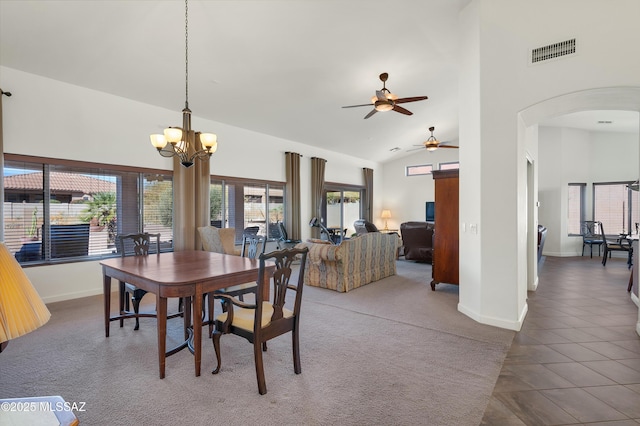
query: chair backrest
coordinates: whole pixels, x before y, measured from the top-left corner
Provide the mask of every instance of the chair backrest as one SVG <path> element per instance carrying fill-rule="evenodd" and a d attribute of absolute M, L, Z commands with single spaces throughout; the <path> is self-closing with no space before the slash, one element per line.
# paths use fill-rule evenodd
<path fill-rule="evenodd" d="M 257 258 L 259 254 L 263 254 L 265 251 L 267 239 L 265 236 L 251 233 L 244 233 L 243 238 L 241 252 L 241 256 L 253 259 Z"/>
<path fill-rule="evenodd" d="M 260 232 L 260 227 L 258 226 L 251 226 L 244 228 L 243 233 L 244 234 L 258 234 L 259 230 Z"/>
<path fill-rule="evenodd" d="M 302 248 L 292 248 L 259 255 L 260 262 L 258 283 L 262 283 L 266 274 L 266 262 L 274 262 L 276 266 L 276 270 L 271 277 L 272 286 L 271 284 L 272 293 L 269 301 L 273 308 L 270 326 L 279 327 L 276 323 L 280 320 L 285 321 L 291 321 L 291 318 L 284 318 L 283 311 L 286 299 L 287 291 L 291 290 L 296 292 L 292 310 L 296 321 L 299 319 L 304 283 L 304 273 L 308 249 L 308 247 Z M 262 330 L 262 319 L 263 303 L 258 303 L 255 311 L 254 330 Z M 257 286 L 256 300 L 264 300 L 262 284 Z M 297 278 L 292 276 L 293 269 L 292 265 L 294 261 L 299 261 L 300 265 L 298 269 Z M 290 324 L 287 328 L 291 330 L 294 324 Z M 294 281 L 290 280 L 294 277 Z"/>
<path fill-rule="evenodd" d="M 596 224 L 600 232 L 601 239 L 602 239 L 605 252 L 606 254 L 608 249 L 606 234 L 605 234 L 602 222 L 596 222 Z"/>
<path fill-rule="evenodd" d="M 277 227 L 279 231 L 280 235 L 280 239 L 283 241 L 285 241 L 289 239 L 288 236 L 286 229 L 283 223 L 284 222 L 278 221 L 277 223 Z"/>
<path fill-rule="evenodd" d="M 596 221 L 583 221 L 581 224 L 581 234 L 584 240 L 592 241 L 597 240 L 601 240 L 602 238 L 601 231 L 599 226 L 600 222 Z"/>
<path fill-rule="evenodd" d="M 128 254 L 132 254 L 135 256 L 139 256 L 148 255 L 151 251 L 152 239 L 155 239 L 155 251 L 158 255 L 160 252 L 160 234 L 138 233 L 127 234 L 117 235 L 116 239 L 118 252 L 124 257 Z"/>
<path fill-rule="evenodd" d="M 356 232 L 357 235 L 359 235 L 371 232 L 379 232 L 378 228 L 372 223 L 366 220 L 362 219 L 359 219 L 354 222 L 354 228 Z"/>

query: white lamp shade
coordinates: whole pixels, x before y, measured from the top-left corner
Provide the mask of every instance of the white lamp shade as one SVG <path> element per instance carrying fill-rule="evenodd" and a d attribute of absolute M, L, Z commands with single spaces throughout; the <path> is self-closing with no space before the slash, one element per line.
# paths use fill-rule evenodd
<path fill-rule="evenodd" d="M 391 214 L 390 210 L 383 210 L 381 214 L 381 218 L 386 219 L 391 218 Z"/>
<path fill-rule="evenodd" d="M 149 136 L 152 144 L 155 148 L 160 149 L 164 148 L 167 144 L 167 141 L 163 134 L 153 134 Z"/>
<path fill-rule="evenodd" d="M 182 140 L 182 129 L 174 127 L 172 127 L 164 129 L 164 137 L 166 138 L 167 142 L 174 144 Z"/>
<path fill-rule="evenodd" d="M 212 152 L 215 152 L 215 149 L 213 149 L 214 146 L 217 150 L 217 135 L 212 133 L 201 133 L 200 136 L 200 141 L 202 145 L 205 149 L 210 148 L 212 148 Z"/>
<path fill-rule="evenodd" d="M 19 337 L 32 331 L 45 324 L 50 318 L 51 314 L 17 261 L 4 244 L 0 242 L 0 343 Z"/>

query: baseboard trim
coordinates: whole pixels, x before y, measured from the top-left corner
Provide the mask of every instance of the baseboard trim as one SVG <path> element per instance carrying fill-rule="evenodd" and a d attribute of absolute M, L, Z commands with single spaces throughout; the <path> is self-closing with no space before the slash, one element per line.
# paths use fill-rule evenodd
<path fill-rule="evenodd" d="M 458 311 L 480 323 L 497 327 L 516 331 L 520 331 L 527 313 L 528 311 L 528 305 L 525 303 L 522 311 L 517 321 L 506 320 L 499 318 L 481 315 L 474 311 L 466 308 L 466 307 L 459 303 L 458 306 Z"/>
<path fill-rule="evenodd" d="M 45 304 L 63 301 L 75 299 L 103 294 L 102 288 L 98 288 L 94 289 L 90 289 L 82 291 L 60 294 L 54 296 L 44 297 L 42 298 Z M 115 287 L 115 291 L 117 291 L 118 286 L 111 286 Z M 112 293 L 114 290 L 112 287 Z"/>

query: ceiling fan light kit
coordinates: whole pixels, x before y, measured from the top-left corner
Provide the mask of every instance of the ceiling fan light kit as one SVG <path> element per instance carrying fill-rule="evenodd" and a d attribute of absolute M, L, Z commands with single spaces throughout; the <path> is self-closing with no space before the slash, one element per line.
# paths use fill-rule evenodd
<path fill-rule="evenodd" d="M 421 96 L 405 98 L 398 98 L 398 96 L 390 92 L 386 87 L 386 82 L 388 78 L 388 73 L 382 73 L 379 77 L 383 84 L 382 90 L 376 90 L 376 95 L 371 98 L 371 103 L 358 105 L 343 106 L 343 108 L 349 108 L 367 106 L 374 106 L 373 110 L 368 113 L 363 119 L 367 119 L 379 111 L 383 112 L 393 110 L 405 115 L 412 115 L 412 112 L 398 105 L 398 104 L 419 101 L 428 99 L 428 96 Z"/>
<path fill-rule="evenodd" d="M 441 142 L 437 140 L 433 134 L 435 127 L 431 126 L 433 127 L 428 128 L 431 133 L 430 137 L 420 145 L 413 145 L 420 147 L 418 148 L 407 150 L 410 151 L 416 150 L 424 148 L 430 152 L 434 151 L 440 148 L 451 148 L 455 149 L 459 148 L 458 146 L 448 145 L 447 142 Z"/>

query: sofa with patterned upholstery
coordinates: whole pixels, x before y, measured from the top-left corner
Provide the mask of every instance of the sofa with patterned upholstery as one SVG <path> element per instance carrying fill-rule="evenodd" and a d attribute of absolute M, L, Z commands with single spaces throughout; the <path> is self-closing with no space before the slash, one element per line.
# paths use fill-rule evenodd
<path fill-rule="evenodd" d="M 346 292 L 370 283 L 395 274 L 396 270 L 396 254 L 400 244 L 400 240 L 397 234 L 373 233 L 368 233 L 342 241 L 339 245 L 333 245 L 324 241 L 310 240 L 299 244 L 295 247 L 309 247 L 305 271 L 304 282 L 308 285 L 335 290 L 339 292 Z"/>
<path fill-rule="evenodd" d="M 204 227 L 199 227 L 198 230 L 201 238 L 203 250 L 213 252 L 235 255 L 240 255 L 240 249 L 235 246 L 235 228 L 219 228 L 212 226 L 206 226 Z"/>

